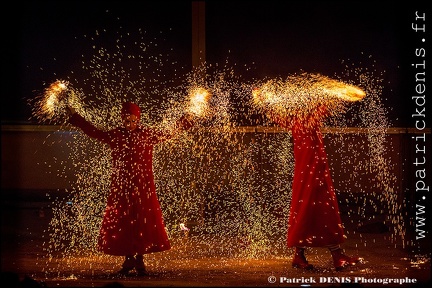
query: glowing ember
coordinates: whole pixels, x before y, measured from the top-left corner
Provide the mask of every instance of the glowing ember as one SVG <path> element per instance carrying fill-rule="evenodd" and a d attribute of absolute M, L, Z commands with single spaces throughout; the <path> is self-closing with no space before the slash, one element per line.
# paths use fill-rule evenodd
<path fill-rule="evenodd" d="M 67 106 L 71 106 L 75 108 L 80 107 L 81 103 L 80 97 L 78 93 L 73 89 L 68 81 L 61 80 L 57 80 L 51 84 L 45 89 L 43 94 L 36 99 L 36 103 L 33 107 L 33 115 L 41 121 L 64 122 L 66 118 Z"/>
<path fill-rule="evenodd" d="M 55 82 L 48 87 L 45 92 L 46 96 L 45 108 L 48 115 L 53 115 L 56 107 L 60 101 L 61 100 L 61 96 L 63 96 L 65 91 L 67 90 L 67 82 L 61 81 L 60 80 Z"/>
<path fill-rule="evenodd" d="M 290 75 L 286 80 L 278 79 L 272 79 L 253 89 L 252 96 L 253 104 L 260 108 L 267 107 L 282 115 L 294 115 L 298 117 L 306 115 L 315 110 L 317 106 L 324 105 L 334 112 L 342 111 L 343 105 L 342 101 L 348 101 L 352 102 L 362 100 L 367 94 L 358 87 L 318 74 L 312 74 L 304 73 L 299 75 Z"/>
<path fill-rule="evenodd" d="M 209 91 L 201 87 L 195 87 L 191 89 L 190 89 L 189 93 L 190 101 L 190 105 L 188 109 L 188 111 L 196 116 L 201 117 L 205 116 L 209 110 L 209 106 L 208 103 L 210 96 L 210 95 Z"/>
<path fill-rule="evenodd" d="M 65 94 L 67 90 L 68 82 L 60 80 L 53 83 L 47 88 L 45 90 L 44 96 L 41 103 L 41 113 L 44 113 L 48 118 L 52 118 L 55 114 L 57 109 L 58 109 L 59 105 L 65 97 Z"/>
<path fill-rule="evenodd" d="M 322 86 L 324 93 L 328 95 L 334 95 L 334 97 L 339 98 L 343 100 L 353 102 L 358 101 L 364 98 L 366 94 L 363 90 L 358 87 L 335 80 L 329 79 L 323 81 Z"/>

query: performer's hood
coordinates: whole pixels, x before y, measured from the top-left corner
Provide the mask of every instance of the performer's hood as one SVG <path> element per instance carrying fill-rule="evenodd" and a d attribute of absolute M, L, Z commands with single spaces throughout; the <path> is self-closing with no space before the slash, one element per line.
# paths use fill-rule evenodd
<path fill-rule="evenodd" d="M 122 104 L 121 115 L 123 117 L 124 117 L 131 114 L 135 115 L 139 120 L 141 112 L 139 106 L 134 103 L 130 102 L 125 102 Z"/>

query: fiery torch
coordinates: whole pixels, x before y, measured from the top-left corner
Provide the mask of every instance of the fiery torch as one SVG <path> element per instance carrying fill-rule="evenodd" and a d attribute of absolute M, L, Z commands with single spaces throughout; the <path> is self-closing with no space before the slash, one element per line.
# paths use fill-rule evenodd
<path fill-rule="evenodd" d="M 64 118 L 64 114 L 66 113 L 66 106 L 72 106 L 76 107 L 79 103 L 79 97 L 77 93 L 71 88 L 68 81 L 60 80 L 56 80 L 45 89 L 43 94 L 38 97 L 36 104 L 33 108 L 33 115 L 40 120 L 56 121 Z"/>
<path fill-rule="evenodd" d="M 194 87 L 189 90 L 189 103 L 188 112 L 197 117 L 205 117 L 209 112 L 209 100 L 211 95 L 207 89 L 200 87 Z"/>
<path fill-rule="evenodd" d="M 345 102 L 354 102 L 363 99 L 366 95 L 362 89 L 356 86 L 318 74 L 310 74 L 305 73 L 298 75 L 291 75 L 284 80 L 280 79 L 272 79 L 267 81 L 252 90 L 252 102 L 255 107 L 266 110 L 270 109 L 280 115 L 286 115 L 301 117 L 313 112 L 318 106 L 325 106 L 334 112 L 343 107 Z"/>
<path fill-rule="evenodd" d="M 47 117 L 51 118 L 55 115 L 56 111 L 62 102 L 66 97 L 66 92 L 68 88 L 68 81 L 57 80 L 56 82 L 52 83 L 49 87 L 45 89 L 44 98 L 41 104 L 41 112 L 45 114 Z"/>

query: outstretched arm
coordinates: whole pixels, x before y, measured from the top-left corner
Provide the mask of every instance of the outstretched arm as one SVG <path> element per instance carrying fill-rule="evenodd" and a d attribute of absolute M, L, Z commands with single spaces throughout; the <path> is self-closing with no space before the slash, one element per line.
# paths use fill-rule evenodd
<path fill-rule="evenodd" d="M 68 109 L 70 114 L 69 123 L 81 129 L 84 133 L 90 137 L 95 138 L 104 142 L 108 142 L 108 133 L 99 129 L 89 122 L 76 112 L 76 110 L 72 107 L 68 106 L 67 109 Z"/>

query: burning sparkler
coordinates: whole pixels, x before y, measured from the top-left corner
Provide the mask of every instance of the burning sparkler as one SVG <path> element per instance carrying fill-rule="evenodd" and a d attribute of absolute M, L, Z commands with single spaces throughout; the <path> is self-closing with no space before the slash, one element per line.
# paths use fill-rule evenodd
<path fill-rule="evenodd" d="M 68 88 L 68 82 L 60 80 L 58 80 L 53 83 L 47 88 L 46 87 L 43 100 L 41 103 L 42 112 L 48 116 L 46 117 L 52 118 L 56 113 L 56 111 L 60 104 L 66 96 L 66 92 Z"/>
<path fill-rule="evenodd" d="M 66 106 L 72 106 L 76 107 L 79 103 L 79 99 L 78 95 L 70 86 L 68 81 L 61 80 L 57 80 L 51 84 L 47 87 L 42 95 L 37 99 L 37 103 L 34 107 L 33 113 L 38 119 L 43 120 L 54 121 L 59 120 L 63 117 L 66 112 Z"/>
<path fill-rule="evenodd" d="M 281 115 L 291 115 L 300 116 L 308 114 L 319 106 L 323 105 L 334 110 L 343 106 L 344 101 L 354 102 L 363 99 L 366 95 L 364 91 L 356 86 L 349 84 L 318 74 L 310 74 L 304 73 L 302 74 L 289 76 L 286 80 L 276 79 L 269 80 L 260 86 L 252 91 L 252 96 L 253 104 L 261 109 L 265 108 L 270 109 Z"/>
<path fill-rule="evenodd" d="M 319 85 L 322 89 L 323 93 L 331 98 L 340 99 L 344 101 L 355 102 L 363 99 L 367 94 L 360 88 L 356 86 L 332 79 L 326 77 L 322 77 L 322 81 L 320 81 Z"/>
<path fill-rule="evenodd" d="M 210 95 L 209 91 L 204 88 L 200 87 L 193 87 L 189 92 L 190 105 L 188 108 L 188 112 L 198 117 L 205 117 L 209 112 L 209 105 L 208 103 L 211 95 Z"/>

